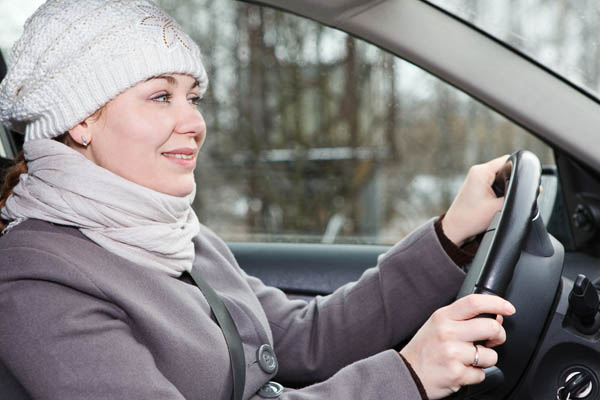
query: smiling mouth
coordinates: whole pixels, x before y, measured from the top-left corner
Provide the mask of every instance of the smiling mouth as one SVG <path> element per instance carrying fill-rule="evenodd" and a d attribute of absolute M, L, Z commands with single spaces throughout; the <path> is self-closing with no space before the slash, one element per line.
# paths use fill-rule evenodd
<path fill-rule="evenodd" d="M 196 156 L 192 153 L 193 154 L 172 153 L 161 153 L 165 156 L 168 157 L 172 157 L 177 159 L 190 160 L 194 158 Z"/>

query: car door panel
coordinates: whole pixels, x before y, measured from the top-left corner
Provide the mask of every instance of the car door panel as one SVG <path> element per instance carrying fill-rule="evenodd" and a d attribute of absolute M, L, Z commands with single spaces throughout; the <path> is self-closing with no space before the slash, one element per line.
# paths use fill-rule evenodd
<path fill-rule="evenodd" d="M 250 275 L 260 278 L 265 284 L 277 287 L 294 296 L 305 296 L 326 295 L 348 282 L 357 280 L 366 269 L 376 265 L 378 256 L 388 250 L 389 246 L 339 245 L 312 244 L 273 243 L 228 243 L 241 267 Z"/>

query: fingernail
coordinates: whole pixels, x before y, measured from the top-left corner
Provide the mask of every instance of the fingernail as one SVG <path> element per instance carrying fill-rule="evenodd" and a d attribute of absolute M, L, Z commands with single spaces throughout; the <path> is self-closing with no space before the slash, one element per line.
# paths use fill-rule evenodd
<path fill-rule="evenodd" d="M 505 306 L 506 311 L 510 313 L 511 315 L 515 313 L 516 311 L 515 307 L 512 304 L 506 301 Z"/>

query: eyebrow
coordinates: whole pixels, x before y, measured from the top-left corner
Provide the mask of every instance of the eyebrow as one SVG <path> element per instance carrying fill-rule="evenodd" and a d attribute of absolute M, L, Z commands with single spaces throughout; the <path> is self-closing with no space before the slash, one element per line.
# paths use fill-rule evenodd
<path fill-rule="evenodd" d="M 161 75 L 157 76 L 151 77 L 145 80 L 149 81 L 153 79 L 163 79 L 167 81 L 167 83 L 173 86 L 178 86 L 178 81 L 173 77 L 169 75 Z M 195 80 L 191 86 L 190 89 L 191 89 L 195 88 L 199 86 L 199 84 L 198 80 Z"/>

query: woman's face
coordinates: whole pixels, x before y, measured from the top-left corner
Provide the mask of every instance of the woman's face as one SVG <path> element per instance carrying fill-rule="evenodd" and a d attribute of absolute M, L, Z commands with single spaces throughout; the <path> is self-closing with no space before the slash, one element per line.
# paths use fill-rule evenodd
<path fill-rule="evenodd" d="M 187 75 L 171 74 L 149 79 L 125 91 L 109 102 L 98 119 L 90 118 L 69 132 L 74 140 L 81 143 L 81 135 L 85 135 L 89 145 L 80 151 L 93 162 L 131 181 L 162 193 L 180 197 L 191 193 L 194 187 L 194 171 L 198 152 L 205 138 L 206 128 L 203 118 L 196 106 L 199 99 L 199 91 L 195 79 Z"/>

